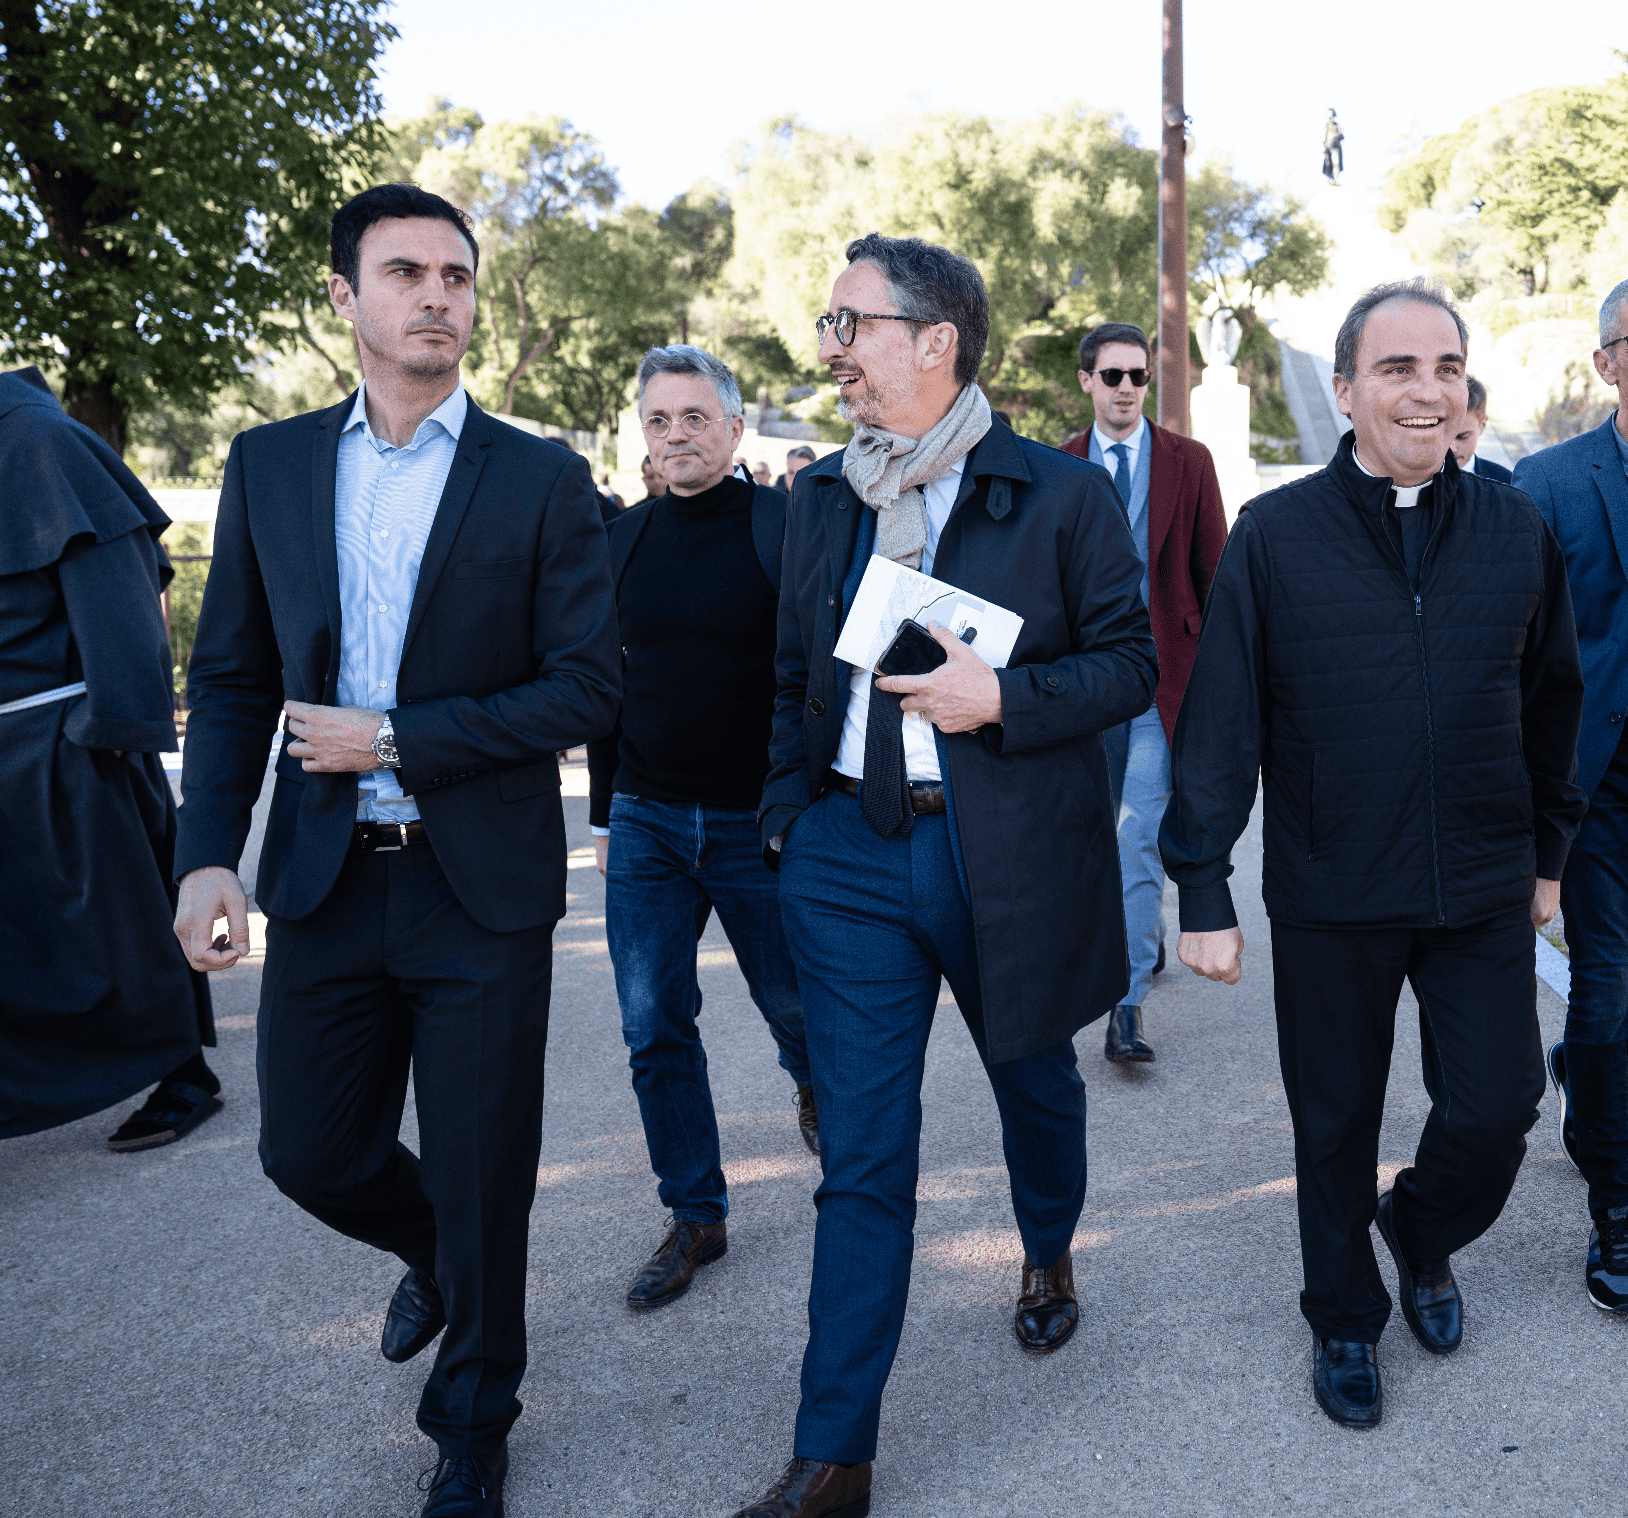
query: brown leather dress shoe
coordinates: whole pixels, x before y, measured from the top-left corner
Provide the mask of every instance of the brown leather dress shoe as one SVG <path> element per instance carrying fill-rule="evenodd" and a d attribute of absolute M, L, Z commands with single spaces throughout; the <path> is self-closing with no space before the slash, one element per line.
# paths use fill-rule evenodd
<path fill-rule="evenodd" d="M 798 1126 L 805 1145 L 814 1156 L 820 1157 L 819 1124 L 814 1091 L 811 1086 L 797 1086 L 794 1100 L 798 1110 Z"/>
<path fill-rule="evenodd" d="M 697 1268 L 727 1253 L 726 1223 L 701 1223 L 672 1217 L 660 1246 L 633 1279 L 626 1297 L 628 1306 L 636 1311 L 647 1311 L 665 1306 L 681 1297 L 689 1288 Z"/>
<path fill-rule="evenodd" d="M 1067 1342 L 1077 1327 L 1079 1313 L 1073 1284 L 1071 1253 L 1065 1252 L 1056 1262 L 1045 1268 L 1037 1267 L 1026 1259 L 1023 1267 L 1022 1290 L 1018 1300 L 1014 1324 L 1017 1339 L 1024 1350 L 1034 1354 L 1049 1354 Z"/>
<path fill-rule="evenodd" d="M 866 1518 L 870 1511 L 871 1462 L 842 1465 L 794 1457 L 764 1497 L 735 1513 L 732 1518 Z"/>

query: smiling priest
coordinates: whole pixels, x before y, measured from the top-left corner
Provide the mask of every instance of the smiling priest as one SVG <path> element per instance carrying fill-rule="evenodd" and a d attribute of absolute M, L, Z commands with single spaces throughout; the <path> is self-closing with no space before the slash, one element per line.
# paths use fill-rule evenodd
<path fill-rule="evenodd" d="M 1197 659 L 1175 732 L 1173 801 L 1161 831 L 1161 855 L 1180 892 L 1180 961 L 1210 980 L 1237 983 L 1243 944 L 1228 885 L 1230 847 L 1244 829 L 1264 774 L 1264 900 L 1270 920 L 1281 1069 L 1295 1134 L 1297 1198 L 1305 1283 L 1300 1306 L 1314 1333 L 1314 1395 L 1330 1419 L 1353 1428 L 1377 1424 L 1383 1405 L 1374 1348 L 1391 1310 L 1368 1231 L 1375 1220 L 1396 1263 L 1404 1320 L 1426 1351 L 1445 1356 L 1461 1343 L 1464 1308 L 1449 1257 L 1491 1228 L 1510 1194 L 1545 1084 L 1535 1003 L 1534 927 L 1550 920 L 1585 799 L 1573 780 L 1584 687 L 1562 552 L 1530 498 L 1510 487 L 1460 470 L 1449 448 L 1466 412 L 1466 328 L 1445 294 L 1421 281 L 1376 287 L 1355 303 L 1336 338 L 1335 397 L 1353 424 L 1327 469 L 1252 501 L 1238 518 L 1214 578 Z M 1425 1084 L 1433 1103 L 1414 1160 L 1377 1199 L 1375 1177 L 1397 1002 L 1405 978 L 1419 1000 Z"/>

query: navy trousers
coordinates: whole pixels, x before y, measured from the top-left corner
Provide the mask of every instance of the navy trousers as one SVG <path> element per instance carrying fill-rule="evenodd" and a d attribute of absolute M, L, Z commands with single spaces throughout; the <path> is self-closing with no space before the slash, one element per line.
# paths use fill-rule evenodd
<path fill-rule="evenodd" d="M 786 928 L 802 991 L 810 1068 L 818 1105 L 825 1177 L 815 1197 L 818 1213 L 795 1455 L 846 1464 L 875 1456 L 881 1399 L 901 1334 L 912 1265 L 924 1060 L 942 980 L 947 979 L 986 1068 L 1001 1116 L 1004 1149 L 1017 1223 L 1028 1259 L 1047 1266 L 1069 1249 L 1086 1190 L 1085 1095 L 1071 1039 L 1023 1060 L 988 1064 L 972 922 L 955 864 L 946 816 L 918 817 L 909 836 L 883 840 L 864 822 L 857 799 L 830 792 L 799 818 L 786 837 L 779 879 Z"/>
<path fill-rule="evenodd" d="M 1566 1071 L 1577 1127 L 1578 1163 L 1589 1185 L 1588 1205 L 1596 1220 L 1610 1209 L 1628 1205 L 1628 997 L 1628 751 L 1621 744 L 1595 793 L 1572 848 L 1562 882 L 1562 904 L 1571 971 L 1571 989 L 1565 1033 Z"/>

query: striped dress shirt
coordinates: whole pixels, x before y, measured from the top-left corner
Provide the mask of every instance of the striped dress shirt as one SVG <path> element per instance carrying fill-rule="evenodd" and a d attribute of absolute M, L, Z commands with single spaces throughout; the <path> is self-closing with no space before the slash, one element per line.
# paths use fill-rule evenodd
<path fill-rule="evenodd" d="M 467 394 L 460 385 L 417 429 L 411 442 L 400 449 L 374 435 L 366 417 L 364 381 L 339 440 L 335 494 L 335 532 L 341 603 L 341 655 L 337 694 L 339 704 L 388 711 L 395 705 L 398 669 L 422 557 L 455 454 L 467 411 Z M 404 823 L 419 816 L 414 799 L 402 791 L 396 770 L 383 768 L 358 775 L 357 819 Z"/>

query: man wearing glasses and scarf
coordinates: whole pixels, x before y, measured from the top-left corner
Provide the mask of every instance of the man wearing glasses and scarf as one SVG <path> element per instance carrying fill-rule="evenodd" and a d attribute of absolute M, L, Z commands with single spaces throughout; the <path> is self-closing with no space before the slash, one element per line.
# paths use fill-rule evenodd
<path fill-rule="evenodd" d="M 1024 1261 L 1014 1329 L 1023 1349 L 1045 1355 L 1067 1342 L 1078 1322 L 1069 1249 L 1086 1187 L 1085 1102 L 1071 1035 L 1121 1001 L 1128 982 L 1119 875 L 1101 732 L 1148 709 L 1158 676 L 1138 557 L 1109 480 L 1099 469 L 1018 437 L 993 415 L 975 380 L 989 328 L 986 289 L 971 261 L 920 241 L 872 235 L 854 242 L 817 331 L 854 435 L 846 449 L 801 471 L 789 508 L 782 569 L 775 719 L 761 818 L 766 860 L 778 867 L 786 929 L 801 988 L 824 1161 L 794 1457 L 768 1493 L 736 1518 L 857 1518 L 867 1512 L 881 1400 L 902 1329 L 912 1259 L 924 1057 L 942 979 L 947 980 L 995 1090 Z M 930 574 L 1023 617 L 1008 667 L 996 671 L 935 622 L 946 661 L 929 675 L 877 678 L 834 657 L 838 634 L 872 553 Z"/>

